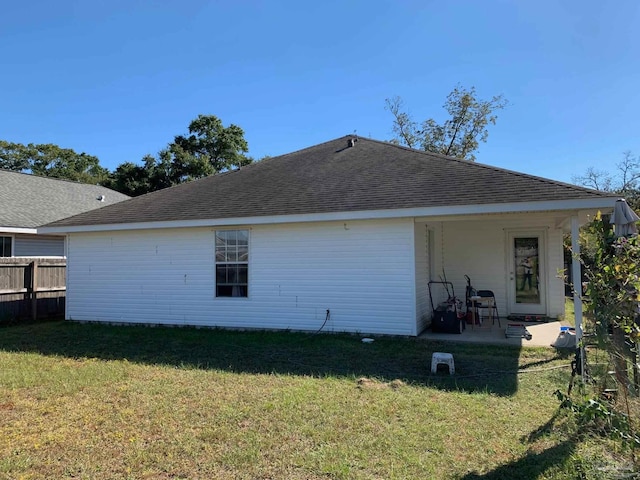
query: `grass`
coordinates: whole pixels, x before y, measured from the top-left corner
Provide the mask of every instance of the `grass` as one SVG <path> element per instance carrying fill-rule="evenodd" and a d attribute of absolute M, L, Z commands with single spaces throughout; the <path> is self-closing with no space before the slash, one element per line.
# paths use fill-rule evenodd
<path fill-rule="evenodd" d="M 550 349 L 496 347 L 424 341 L 417 339 L 378 337 L 373 344 L 363 344 L 358 336 L 109 326 L 53 322 L 0 328 L 0 479 L 203 479 L 207 478 L 274 479 L 538 478 L 545 479 L 600 478 L 616 466 L 611 447 L 602 439 L 580 438 L 559 409 L 552 392 L 568 387 L 569 359 Z M 454 353 L 456 376 L 444 372 L 430 373 L 429 362 L 434 350 Z"/>
<path fill-rule="evenodd" d="M 563 323 L 569 326 L 575 327 L 575 312 L 574 305 L 572 297 L 565 297 L 565 314 L 563 319 Z"/>

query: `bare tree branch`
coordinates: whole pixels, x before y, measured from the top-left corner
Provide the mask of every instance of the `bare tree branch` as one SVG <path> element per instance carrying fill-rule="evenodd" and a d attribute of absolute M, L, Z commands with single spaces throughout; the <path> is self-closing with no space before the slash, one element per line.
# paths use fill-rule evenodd
<path fill-rule="evenodd" d="M 415 122 L 410 117 L 408 113 L 401 111 L 404 105 L 402 99 L 398 96 L 394 96 L 396 97 L 384 99 L 386 104 L 385 109 L 389 111 L 394 117 L 394 121 L 392 129 L 399 139 L 399 143 L 406 145 L 410 148 L 414 148 L 417 143 L 417 127 Z"/>
<path fill-rule="evenodd" d="M 631 190 L 638 190 L 638 186 L 640 179 L 640 158 L 633 156 L 631 151 L 625 151 L 623 154 L 623 160 L 619 163 L 616 166 L 620 172 L 620 177 L 621 181 L 619 189 L 622 193 Z"/>
<path fill-rule="evenodd" d="M 584 175 L 580 176 L 574 175 L 571 180 L 576 184 L 597 190 L 609 192 L 613 191 L 612 184 L 612 177 L 605 171 L 597 170 L 590 166 L 586 171 Z"/>

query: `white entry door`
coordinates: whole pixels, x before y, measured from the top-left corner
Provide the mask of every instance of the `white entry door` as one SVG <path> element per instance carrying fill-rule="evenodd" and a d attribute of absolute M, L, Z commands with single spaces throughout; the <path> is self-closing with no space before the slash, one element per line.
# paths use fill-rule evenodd
<path fill-rule="evenodd" d="M 547 311 L 546 304 L 546 280 L 545 231 L 527 231 L 525 232 L 508 232 L 508 244 L 507 271 L 509 282 L 509 305 L 511 314 L 522 315 L 546 315 Z"/>

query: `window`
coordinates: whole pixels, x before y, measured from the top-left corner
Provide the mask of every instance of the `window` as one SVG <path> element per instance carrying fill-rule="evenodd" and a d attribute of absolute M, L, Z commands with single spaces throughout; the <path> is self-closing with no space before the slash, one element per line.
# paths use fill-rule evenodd
<path fill-rule="evenodd" d="M 216 232 L 215 237 L 216 288 L 216 297 L 248 297 L 248 250 L 249 234 L 248 230 L 225 230 Z"/>
<path fill-rule="evenodd" d="M 11 257 L 12 255 L 12 237 L 0 237 L 0 257 Z"/>

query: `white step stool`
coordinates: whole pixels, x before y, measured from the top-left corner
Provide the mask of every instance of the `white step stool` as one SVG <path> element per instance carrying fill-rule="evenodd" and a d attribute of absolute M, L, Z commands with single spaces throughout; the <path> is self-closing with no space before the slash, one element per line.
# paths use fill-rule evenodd
<path fill-rule="evenodd" d="M 452 354 L 449 353 L 437 352 L 432 353 L 431 370 L 432 374 L 437 372 L 437 366 L 440 364 L 444 364 L 448 366 L 449 372 L 452 376 L 455 372 L 454 359 Z"/>

